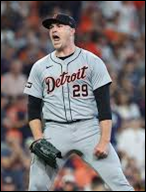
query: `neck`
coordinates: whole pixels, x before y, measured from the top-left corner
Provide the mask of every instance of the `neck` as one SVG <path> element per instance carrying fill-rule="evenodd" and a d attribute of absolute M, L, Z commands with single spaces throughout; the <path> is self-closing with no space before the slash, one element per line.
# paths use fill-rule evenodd
<path fill-rule="evenodd" d="M 68 46 L 65 48 L 61 50 L 56 50 L 55 55 L 58 57 L 64 57 L 70 55 L 75 52 L 76 46 L 74 45 L 70 46 Z"/>

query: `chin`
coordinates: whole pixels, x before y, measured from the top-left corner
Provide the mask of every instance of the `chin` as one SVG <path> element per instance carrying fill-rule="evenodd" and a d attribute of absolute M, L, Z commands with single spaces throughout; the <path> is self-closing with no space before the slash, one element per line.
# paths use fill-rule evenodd
<path fill-rule="evenodd" d="M 60 45 L 54 45 L 55 50 L 59 51 L 62 50 L 62 46 Z"/>

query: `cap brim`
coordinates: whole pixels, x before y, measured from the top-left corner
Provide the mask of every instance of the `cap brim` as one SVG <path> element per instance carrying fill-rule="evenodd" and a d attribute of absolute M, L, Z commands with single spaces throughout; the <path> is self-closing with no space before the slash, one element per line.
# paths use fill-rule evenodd
<path fill-rule="evenodd" d="M 51 19 L 47 19 L 42 22 L 42 24 L 45 28 L 49 29 L 51 24 L 59 23 L 66 24 L 56 19 L 50 18 Z"/>

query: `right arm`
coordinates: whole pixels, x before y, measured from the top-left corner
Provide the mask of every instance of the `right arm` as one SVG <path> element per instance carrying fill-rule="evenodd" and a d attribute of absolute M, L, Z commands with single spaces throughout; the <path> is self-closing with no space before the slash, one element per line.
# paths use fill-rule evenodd
<path fill-rule="evenodd" d="M 42 124 L 40 120 L 39 119 L 35 119 L 31 121 L 29 121 L 29 125 L 31 129 L 32 135 L 33 133 L 34 140 L 38 140 L 43 138 L 42 128 Z"/>
<path fill-rule="evenodd" d="M 41 116 L 41 108 L 42 100 L 38 98 L 32 96 L 28 96 L 28 111 L 29 125 L 31 129 L 33 136 L 35 140 L 42 139 L 43 137 L 42 127 Z"/>
<path fill-rule="evenodd" d="M 43 87 L 42 85 L 43 79 L 41 71 L 42 71 L 42 66 L 41 68 L 39 67 L 43 65 L 41 64 L 43 63 L 38 61 L 38 62 L 34 64 L 31 70 L 27 83 L 25 87 L 24 93 L 28 95 L 28 113 L 29 125 L 30 127 L 35 140 L 41 139 L 43 136 L 42 126 L 41 119 L 42 104 L 43 92 Z"/>

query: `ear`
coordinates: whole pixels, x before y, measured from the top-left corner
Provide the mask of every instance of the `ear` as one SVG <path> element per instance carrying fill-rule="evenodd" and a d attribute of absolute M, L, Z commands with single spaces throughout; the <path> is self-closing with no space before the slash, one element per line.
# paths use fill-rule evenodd
<path fill-rule="evenodd" d="M 70 27 L 70 28 L 72 35 L 75 35 L 75 29 Z"/>

